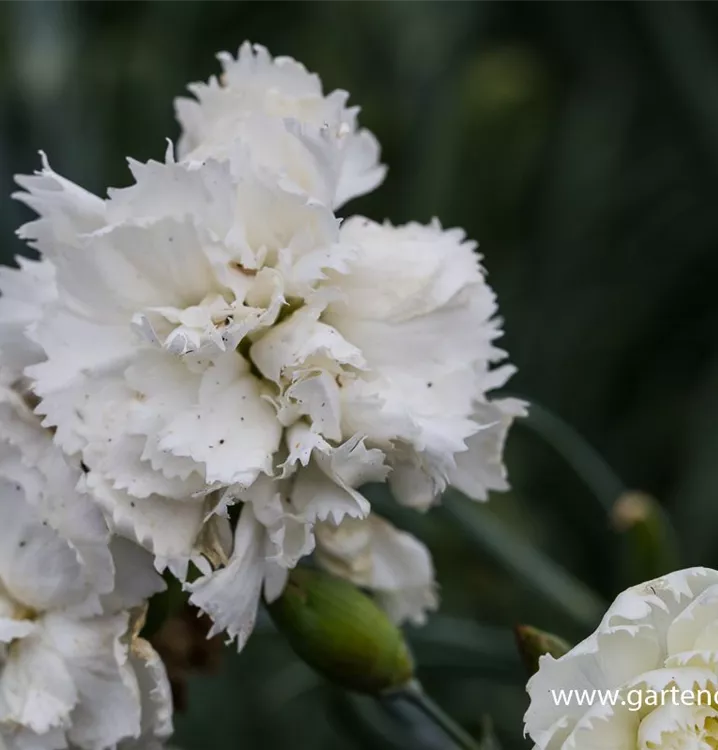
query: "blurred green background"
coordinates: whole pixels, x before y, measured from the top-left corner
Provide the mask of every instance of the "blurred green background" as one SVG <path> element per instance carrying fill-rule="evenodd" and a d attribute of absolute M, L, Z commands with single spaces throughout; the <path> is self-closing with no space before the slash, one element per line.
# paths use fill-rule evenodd
<path fill-rule="evenodd" d="M 510 389 L 547 408 L 513 430 L 507 453 L 514 491 L 477 510 L 457 503 L 421 518 L 400 512 L 394 519 L 422 536 L 434 553 L 445 606 L 424 630 L 410 630 L 422 678 L 440 704 L 478 734 L 487 713 L 504 749 L 528 747 L 521 735 L 525 677 L 515 655 L 510 628 L 517 622 L 533 623 L 576 641 L 590 630 L 604 602 L 639 576 L 626 540 L 611 526 L 609 509 L 623 485 L 601 467 L 556 415 L 596 448 L 625 484 L 658 497 L 676 529 L 682 564 L 718 565 L 718 134 L 718 5 L 709 3 L 329 2 L 186 2 L 8 2 L 0 4 L 0 195 L 0 234 L 3 261 L 23 250 L 12 232 L 29 214 L 9 198 L 13 174 L 37 169 L 42 148 L 56 170 L 97 193 L 130 180 L 123 158 L 162 158 L 166 137 L 177 137 L 171 102 L 190 81 L 204 79 L 219 69 L 213 54 L 248 39 L 298 59 L 320 74 L 327 90 L 345 88 L 362 108 L 361 122 L 378 136 L 390 174 L 381 189 L 350 204 L 347 211 L 399 222 L 439 217 L 446 226 L 463 226 L 479 243 L 505 319 L 505 345 L 519 371 Z M 177 716 L 176 744 L 185 750 L 284 747 L 294 748 L 449 747 L 447 739 L 403 707 L 347 697 L 323 684 L 294 659 L 279 637 L 265 624 L 239 658 L 226 649 L 219 671 L 190 678 L 187 711 Z M 598 499 L 560 453 L 579 461 L 599 485 Z M 537 431 L 560 443 L 558 452 Z"/>

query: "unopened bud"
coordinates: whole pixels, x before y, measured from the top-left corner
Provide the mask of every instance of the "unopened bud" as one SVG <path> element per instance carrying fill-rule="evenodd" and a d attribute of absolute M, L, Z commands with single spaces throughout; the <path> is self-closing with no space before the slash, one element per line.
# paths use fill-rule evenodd
<path fill-rule="evenodd" d="M 646 493 L 638 491 L 629 491 L 620 496 L 612 509 L 611 518 L 614 527 L 621 536 L 623 545 L 620 561 L 622 570 L 626 575 L 625 584 L 631 585 L 658 577 L 674 570 L 680 566 L 680 559 L 677 534 L 666 512 L 655 498 Z"/>
<path fill-rule="evenodd" d="M 350 583 L 315 570 L 299 568 L 292 571 L 284 592 L 280 598 L 267 606 L 272 619 L 298 655 L 310 666 L 336 684 L 349 690 L 376 695 L 399 689 L 413 679 L 413 662 L 401 631 L 373 601 Z"/>
<path fill-rule="evenodd" d="M 570 650 L 570 644 L 560 637 L 528 625 L 518 625 L 515 629 L 515 633 L 518 649 L 529 676 L 538 671 L 540 655 L 549 654 L 555 658 L 559 658 Z"/>

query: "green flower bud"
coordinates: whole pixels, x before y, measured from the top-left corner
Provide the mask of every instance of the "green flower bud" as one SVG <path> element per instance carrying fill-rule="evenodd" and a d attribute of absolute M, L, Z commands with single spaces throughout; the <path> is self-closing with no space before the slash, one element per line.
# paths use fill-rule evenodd
<path fill-rule="evenodd" d="M 401 631 L 373 601 L 350 583 L 315 570 L 299 568 L 292 571 L 284 592 L 280 598 L 267 607 L 277 627 L 287 639 L 295 652 L 310 666 L 336 684 L 348 690 L 375 695 L 403 687 L 413 679 L 413 662 Z"/>
<path fill-rule="evenodd" d="M 655 498 L 641 491 L 629 491 L 620 496 L 612 509 L 611 518 L 615 530 L 621 535 L 620 562 L 621 571 L 626 576 L 625 585 L 632 585 L 664 575 L 681 567 L 677 534 L 666 512 Z"/>
<path fill-rule="evenodd" d="M 517 625 L 515 631 L 517 646 L 529 676 L 538 671 L 539 657 L 545 654 L 549 654 L 555 658 L 559 658 L 570 650 L 570 644 L 558 636 L 527 625 Z"/>

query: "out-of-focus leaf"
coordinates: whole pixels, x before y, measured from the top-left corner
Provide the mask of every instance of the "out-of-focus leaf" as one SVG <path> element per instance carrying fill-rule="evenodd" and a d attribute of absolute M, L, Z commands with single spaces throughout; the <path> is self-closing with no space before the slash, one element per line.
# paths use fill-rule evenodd
<path fill-rule="evenodd" d="M 575 622 L 589 628 L 594 627 L 606 609 L 604 602 L 588 587 L 546 556 L 526 540 L 516 536 L 495 517 L 489 509 L 473 503 L 451 489 L 444 495 L 442 509 L 457 521 L 457 527 L 483 551 L 516 576 L 521 582 L 534 589 L 546 600 L 573 618 Z"/>
<path fill-rule="evenodd" d="M 693 127 L 699 142 L 713 165 L 714 172 L 718 170 L 718 89 L 715 84 L 718 62 L 715 41 L 701 21 L 696 6 L 690 3 L 663 3 L 656 7 L 638 7 L 645 25 L 657 52 L 656 59 L 664 68 L 685 114 Z"/>
<path fill-rule="evenodd" d="M 615 501 L 625 490 L 624 484 L 604 459 L 587 441 L 578 431 L 552 411 L 533 401 L 529 405 L 528 415 L 517 422 L 518 427 L 524 426 L 533 430 L 551 445 L 586 484 L 592 492 L 593 496 L 605 514 L 610 513 Z"/>
<path fill-rule="evenodd" d="M 329 717 L 341 734 L 353 740 L 352 745 L 357 748 L 375 747 L 381 750 L 403 750 L 410 744 L 407 734 L 381 703 L 367 697 L 333 690 L 329 702 L 330 712 Z"/>
<path fill-rule="evenodd" d="M 716 541 L 716 530 L 718 526 L 718 504 L 716 500 L 718 485 L 716 474 L 716 458 L 718 451 L 718 359 L 704 378 L 701 390 L 696 396 L 696 407 L 688 416 L 688 434 L 686 440 L 686 463 L 684 475 L 674 492 L 671 509 L 688 564 L 718 565 L 718 545 Z"/>
<path fill-rule="evenodd" d="M 510 631 L 448 616 L 436 615 L 424 627 L 407 630 L 407 635 L 420 670 L 445 669 L 449 672 L 472 673 L 491 679 L 514 681 L 520 680 L 523 676 Z"/>

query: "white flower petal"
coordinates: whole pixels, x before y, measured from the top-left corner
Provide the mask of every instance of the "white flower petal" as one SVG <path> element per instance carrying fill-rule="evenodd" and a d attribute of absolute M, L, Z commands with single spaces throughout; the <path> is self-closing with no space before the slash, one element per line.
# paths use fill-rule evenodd
<path fill-rule="evenodd" d="M 206 482 L 211 483 L 250 485 L 261 472 L 271 472 L 272 456 L 278 446 L 281 430 L 272 407 L 261 397 L 259 380 L 247 372 L 246 363 L 234 353 L 228 353 L 204 372 L 199 390 L 197 406 L 176 416 L 160 434 L 159 448 L 180 456 L 185 456 L 206 465 Z"/>
<path fill-rule="evenodd" d="M 369 193 L 378 187 L 384 180 L 387 170 L 384 165 L 379 164 L 380 154 L 380 144 L 370 131 L 362 129 L 344 145 L 342 170 L 336 190 L 335 207 L 338 208 L 353 198 Z"/>
<path fill-rule="evenodd" d="M 16 619 L 17 611 L 16 605 L 11 601 L 0 595 L 0 644 L 9 644 L 14 641 L 23 639 L 35 631 L 36 627 L 35 623 L 30 620 Z"/>
<path fill-rule="evenodd" d="M 15 726 L 0 727 L 0 750 L 66 750 L 67 742 L 64 730 L 58 727 L 39 735 L 25 727 Z"/>
<path fill-rule="evenodd" d="M 252 347 L 250 354 L 252 360 L 264 376 L 277 383 L 297 366 L 307 364 L 308 360 L 327 360 L 343 365 L 361 368 L 364 363 L 361 351 L 348 342 L 333 328 L 317 320 L 321 311 L 307 307 L 294 313 L 284 321 L 273 328 L 256 343 Z"/>
<path fill-rule="evenodd" d="M 93 496 L 105 512 L 114 531 L 144 546 L 158 558 L 168 559 L 189 558 L 193 553 L 197 537 L 202 527 L 206 511 L 202 501 L 192 500 L 181 502 L 154 495 L 147 498 L 136 499 L 121 491 L 114 490 L 91 472 L 87 477 L 87 485 Z"/>
<path fill-rule="evenodd" d="M 246 490 L 238 490 L 237 497 L 252 505 L 252 511 L 256 520 L 265 527 L 267 536 L 266 549 L 266 560 L 284 568 L 293 568 L 301 558 L 311 553 L 314 548 L 314 539 L 311 523 L 296 513 L 284 496 L 286 482 L 281 482 L 266 476 L 261 476 Z"/>
<path fill-rule="evenodd" d="M 236 639 L 238 652 L 242 650 L 254 627 L 265 573 L 265 560 L 264 553 L 266 533 L 264 528 L 256 519 L 249 504 L 243 508 L 235 533 L 234 550 L 227 566 L 185 585 L 191 593 L 190 602 L 208 614 L 214 622 L 208 637 L 224 631 L 228 634 L 230 642 Z"/>
<path fill-rule="evenodd" d="M 155 594 L 165 590 L 167 585 L 155 570 L 152 557 L 150 553 L 130 540 L 115 536 L 110 543 L 110 549 L 115 570 L 114 588 L 111 593 L 105 596 L 102 601 L 104 612 L 113 613 L 138 607 Z"/>
<path fill-rule="evenodd" d="M 107 411 L 108 391 L 112 399 L 123 383 L 122 374 L 135 348 L 134 338 L 130 330 L 115 326 L 104 326 L 61 310 L 53 310 L 39 324 L 33 335 L 34 340 L 42 346 L 48 360 L 28 368 L 27 373 L 34 381 L 34 390 L 43 400 L 36 413 L 46 415 L 43 425 L 57 428 L 56 441 L 69 455 L 81 451 L 93 436 L 86 422 L 97 412 L 104 415 Z"/>
<path fill-rule="evenodd" d="M 38 420 L 21 400 L 9 392 L 0 392 L 0 475 L 12 484 L 21 486 L 26 502 L 33 507 L 45 523 L 71 543 L 83 564 L 85 575 L 95 591 L 102 593 L 112 590 L 114 570 L 108 547 L 109 533 L 103 516 L 90 497 L 77 491 L 76 486 L 81 473 L 77 462 L 66 458 L 53 443 L 51 434 L 41 427 Z"/>
<path fill-rule="evenodd" d="M 74 246 L 80 236 L 99 228 L 105 223 L 105 205 L 104 201 L 59 175 L 52 170 L 44 153 L 40 152 L 43 168 L 32 176 L 16 176 L 16 182 L 27 192 L 18 192 L 11 196 L 24 203 L 39 214 L 39 218 L 24 225 L 18 232 L 19 236 L 44 254 L 52 256 L 57 249 L 59 244 L 63 246 Z"/>
<path fill-rule="evenodd" d="M 68 734 L 70 742 L 81 747 L 111 747 L 125 737 L 134 737 L 140 734 L 140 704 L 137 680 L 128 662 L 127 645 L 121 641 L 127 630 L 128 616 L 124 614 L 93 618 L 89 620 L 74 620 L 55 614 L 47 617 L 44 623 L 45 638 L 64 659 L 77 691 L 79 700 L 72 713 Z"/>
<path fill-rule="evenodd" d="M 301 373 L 285 391 L 284 398 L 278 417 L 283 424 L 290 425 L 303 416 L 308 417 L 314 429 L 328 440 L 341 440 L 341 412 L 339 388 L 334 375 L 322 370 L 311 370 L 305 373 Z"/>
<path fill-rule="evenodd" d="M 225 157 L 233 139 L 239 138 L 250 147 L 258 162 L 298 189 L 335 206 L 375 188 L 383 180 L 385 169 L 378 164 L 379 147 L 372 135 L 356 126 L 357 108 L 346 108 L 347 94 L 338 90 L 324 97 L 319 77 L 310 73 L 299 63 L 287 57 L 272 58 L 264 47 L 244 43 L 236 58 L 226 53 L 219 56 L 223 67 L 222 86 L 213 76 L 207 84 L 192 84 L 189 88 L 198 101 L 182 98 L 175 101 L 177 117 L 184 130 L 177 149 L 181 157 L 200 161 L 208 156 Z"/>
<path fill-rule="evenodd" d="M 330 520 L 338 524 L 346 515 L 353 518 L 364 518 L 369 512 L 370 506 L 368 502 L 356 489 L 343 487 L 322 471 L 316 464 L 312 463 L 306 468 L 300 469 L 295 480 L 290 500 L 299 515 L 309 522 Z"/>
<path fill-rule="evenodd" d="M 509 488 L 502 459 L 504 445 L 508 430 L 514 418 L 524 416 L 526 412 L 525 404 L 515 399 L 504 399 L 476 406 L 473 417 L 476 422 L 482 426 L 476 433 L 467 439 L 467 450 L 456 454 L 456 466 L 449 474 L 448 479 L 449 483 L 471 498 L 482 501 L 487 499 L 489 491 L 503 491 Z"/>
<path fill-rule="evenodd" d="M 150 743 L 167 739 L 173 733 L 173 707 L 171 689 L 164 664 L 157 653 L 148 642 L 137 637 L 132 644 L 130 656 L 130 663 L 136 675 L 141 697 L 141 732 L 140 739 L 128 745 L 135 750 L 141 750 L 143 742 Z"/>
<path fill-rule="evenodd" d="M 54 267 L 46 260 L 36 261 L 18 256 L 18 269 L 7 267 L 0 267 L 0 372 L 3 378 L 8 384 L 19 378 L 27 366 L 37 363 L 43 359 L 42 349 L 33 342 L 26 334 L 37 322 L 41 316 L 44 306 L 54 301 L 56 295 Z"/>
<path fill-rule="evenodd" d="M 355 488 L 371 481 L 383 481 L 389 469 L 383 464 L 384 454 L 379 449 L 367 449 L 359 436 L 355 436 L 335 449 L 305 425 L 298 423 L 287 432 L 287 441 L 290 453 L 284 467 L 285 475 L 291 474 L 298 462 L 303 468 L 298 469 L 289 501 L 298 514 L 308 522 L 331 520 L 337 525 L 345 515 L 354 518 L 363 518 L 369 513 L 370 504 Z"/>
<path fill-rule="evenodd" d="M 707 720 L 714 723 L 718 718 L 718 711 L 710 706 L 685 706 L 669 704 L 657 708 L 641 721 L 638 731 L 638 740 L 637 747 L 641 750 L 650 750 L 650 748 L 661 747 L 672 741 L 670 735 L 688 733 L 696 726 L 703 726 Z"/>
<path fill-rule="evenodd" d="M 17 601 L 34 610 L 41 611 L 51 608 L 78 604 L 87 596 L 86 579 L 77 554 L 67 541 L 63 539 L 25 502 L 21 486 L 0 477 L 0 578 L 6 591 Z"/>
<path fill-rule="evenodd" d="M 55 727 L 66 727 L 70 720 L 70 714 L 78 700 L 78 692 L 72 676 L 60 654 L 48 645 L 38 633 L 21 640 L 9 651 L 0 682 L 0 723 L 14 723 L 27 727 L 40 735 Z"/>

